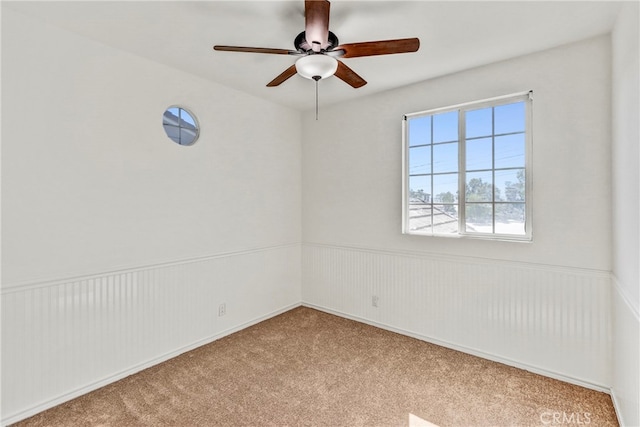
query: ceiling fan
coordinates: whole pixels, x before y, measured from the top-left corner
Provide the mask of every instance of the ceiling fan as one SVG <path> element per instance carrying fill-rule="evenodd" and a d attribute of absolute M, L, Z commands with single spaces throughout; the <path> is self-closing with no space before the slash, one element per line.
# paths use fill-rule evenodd
<path fill-rule="evenodd" d="M 305 0 L 305 29 L 294 40 L 295 50 L 215 45 L 214 50 L 221 51 L 289 55 L 300 57 L 295 63 L 266 85 L 272 87 L 278 86 L 297 73 L 306 78 L 316 81 L 334 75 L 353 87 L 358 88 L 364 86 L 367 82 L 350 68 L 337 58 L 349 58 L 414 52 L 418 50 L 420 43 L 418 38 L 412 38 L 340 44 L 336 35 L 329 30 L 330 1 L 326 0 Z"/>

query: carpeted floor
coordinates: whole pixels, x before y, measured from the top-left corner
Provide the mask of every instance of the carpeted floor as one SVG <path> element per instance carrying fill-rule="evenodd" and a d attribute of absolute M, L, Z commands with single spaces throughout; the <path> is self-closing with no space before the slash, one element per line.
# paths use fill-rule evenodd
<path fill-rule="evenodd" d="M 311 309 L 300 307 L 114 383 L 16 424 L 20 426 L 379 426 L 437 425 L 442 426 L 530 426 L 563 425 L 618 426 L 610 397 L 606 394 L 586 389 Z"/>

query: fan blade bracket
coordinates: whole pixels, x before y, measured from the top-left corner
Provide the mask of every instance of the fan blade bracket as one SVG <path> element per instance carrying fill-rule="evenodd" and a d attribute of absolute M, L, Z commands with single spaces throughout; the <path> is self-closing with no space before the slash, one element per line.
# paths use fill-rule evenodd
<path fill-rule="evenodd" d="M 335 49 L 333 50 L 325 51 L 324 53 L 325 55 L 337 58 L 342 57 L 344 56 L 345 52 L 343 49 Z"/>

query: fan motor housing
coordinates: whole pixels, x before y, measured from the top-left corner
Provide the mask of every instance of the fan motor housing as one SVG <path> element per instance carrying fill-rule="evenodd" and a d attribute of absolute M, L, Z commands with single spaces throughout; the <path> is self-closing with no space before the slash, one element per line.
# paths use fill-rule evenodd
<path fill-rule="evenodd" d="M 306 33 L 307 32 L 303 31 L 295 38 L 294 43 L 295 48 L 302 53 L 311 51 L 312 49 L 311 45 L 307 42 L 306 37 Z M 337 36 L 333 32 L 329 31 L 328 34 L 328 41 L 329 45 L 327 47 L 324 51 L 329 51 L 338 46 L 339 42 Z"/>

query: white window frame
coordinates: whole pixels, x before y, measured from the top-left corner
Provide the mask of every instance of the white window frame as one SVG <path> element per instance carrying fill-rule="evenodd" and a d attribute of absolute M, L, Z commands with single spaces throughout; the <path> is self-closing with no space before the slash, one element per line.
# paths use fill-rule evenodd
<path fill-rule="evenodd" d="M 402 159 L 403 163 L 402 172 L 402 234 L 432 237 L 446 237 L 514 241 L 531 242 L 533 237 L 532 228 L 532 215 L 533 211 L 532 194 L 532 111 L 533 91 L 528 91 L 488 99 L 412 113 L 404 115 L 402 122 Z M 525 234 L 511 234 L 466 232 L 465 204 L 466 170 L 466 140 L 464 136 L 466 133 L 464 115 L 466 111 L 498 106 L 524 101 L 525 108 L 525 214 Z M 412 231 L 409 227 L 409 132 L 408 119 L 450 112 L 458 110 L 458 233 L 440 233 Z M 491 200 L 494 207 L 494 224 L 495 222 L 495 208 L 496 200 Z"/>

